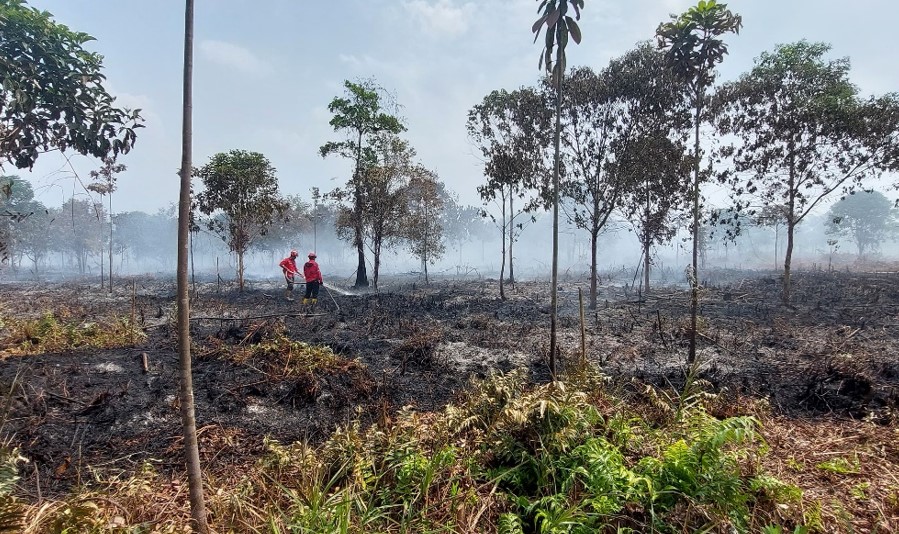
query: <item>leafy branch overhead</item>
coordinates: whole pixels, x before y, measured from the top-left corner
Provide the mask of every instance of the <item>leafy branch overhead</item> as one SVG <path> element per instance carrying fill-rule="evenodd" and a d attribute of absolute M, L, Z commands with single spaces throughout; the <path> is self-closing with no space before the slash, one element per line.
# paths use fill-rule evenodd
<path fill-rule="evenodd" d="M 71 149 L 80 153 L 101 158 L 127 153 L 136 141 L 135 129 L 143 127 L 139 109 L 133 110 L 115 107 L 115 99 L 103 86 L 102 55 L 85 50 L 84 45 L 93 40 L 88 34 L 71 30 L 66 26 L 55 22 L 50 13 L 31 8 L 22 0 L 6 0 L 0 4 L 0 57 L 2 84 L 0 91 L 0 163 L 9 162 L 20 168 L 31 168 L 42 152 Z"/>
<path fill-rule="evenodd" d="M 538 11 L 541 15 L 533 24 L 532 31 L 535 35 L 534 42 L 539 39 L 542 28 L 546 25 L 545 43 L 538 62 L 538 69 L 544 69 L 552 78 L 553 85 L 558 85 L 565 70 L 566 62 L 565 50 L 569 37 L 577 44 L 580 44 L 582 36 L 580 28 L 576 21 L 580 19 L 580 10 L 584 8 L 584 0 L 537 0 L 541 2 Z M 573 18 L 569 14 L 569 4 L 575 15 Z"/>

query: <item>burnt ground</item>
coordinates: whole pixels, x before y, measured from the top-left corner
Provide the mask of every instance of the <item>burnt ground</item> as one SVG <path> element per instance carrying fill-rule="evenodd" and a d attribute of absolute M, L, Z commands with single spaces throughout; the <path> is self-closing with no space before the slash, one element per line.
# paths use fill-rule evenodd
<path fill-rule="evenodd" d="M 224 467 L 252 462 L 266 436 L 285 443 L 300 439 L 321 442 L 337 426 L 359 418 L 365 423 L 388 417 L 402 406 L 438 411 L 474 378 L 525 366 L 535 381 L 545 381 L 549 323 L 549 286 L 544 282 L 518 282 L 500 301 L 496 280 L 436 281 L 427 286 L 394 278 L 388 291 L 348 296 L 331 290 L 311 317 L 301 313 L 299 303 L 284 301 L 280 285 L 255 281 L 243 293 L 211 284 L 201 285 L 193 306 L 194 380 L 197 419 L 204 463 Z M 21 283 L 0 285 L 0 317 L 35 317 L 64 309 L 70 320 L 85 322 L 133 314 L 147 336 L 132 347 L 19 356 L 7 343 L 0 358 L 0 387 L 8 407 L 0 432 L 30 460 L 24 476 L 23 490 L 32 497 L 56 493 L 87 477 L 86 466 L 127 472 L 150 460 L 163 467 L 181 468 L 177 357 L 174 324 L 175 288 L 173 281 L 136 279 L 109 296 L 93 284 L 40 285 Z M 895 425 L 899 398 L 899 345 L 899 274 L 797 272 L 794 281 L 794 307 L 780 306 L 778 279 L 734 271 L 716 273 L 702 295 L 698 375 L 708 387 L 726 395 L 767 397 L 774 412 L 793 418 L 865 418 L 882 425 Z M 625 394 L 645 383 L 677 389 L 685 383 L 689 292 L 666 286 L 641 296 L 624 284 L 602 286 L 598 309 L 585 312 L 586 352 Z M 330 347 L 338 355 L 358 362 L 301 374 L 287 373 L 258 357 L 238 362 L 222 356 L 223 348 L 251 344 L 278 330 L 291 339 Z M 560 284 L 560 334 L 563 364 L 580 355 L 579 287 L 587 291 L 584 281 L 566 280 Z"/>

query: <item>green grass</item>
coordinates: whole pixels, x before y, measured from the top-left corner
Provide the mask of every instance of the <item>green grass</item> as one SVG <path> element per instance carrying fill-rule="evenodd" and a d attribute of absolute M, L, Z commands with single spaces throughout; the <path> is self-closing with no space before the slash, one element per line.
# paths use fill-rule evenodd
<path fill-rule="evenodd" d="M 709 414 L 702 394 L 688 399 L 656 394 L 653 401 L 625 400 L 609 392 L 604 378 L 592 370 L 583 369 L 554 384 L 531 385 L 522 371 L 478 381 L 456 402 L 437 414 L 402 410 L 391 421 L 365 429 L 357 422 L 339 429 L 321 446 L 264 440 L 265 453 L 243 471 L 207 473 L 208 508 L 213 525 L 220 532 L 422 533 L 483 532 L 526 533 L 657 532 L 804 532 L 805 525 L 816 521 L 814 506 L 801 506 L 802 490 L 762 471 L 760 460 L 767 452 L 757 419 L 746 416 L 719 419 Z M 92 482 L 38 514 L 31 510 L 30 533 L 65 524 L 75 532 L 176 532 L 188 523 L 183 489 L 148 467 L 130 478 L 104 477 L 98 470 Z M 246 350 L 291 356 L 289 361 L 308 369 L 299 355 L 305 348 L 282 340 L 269 340 Z"/>

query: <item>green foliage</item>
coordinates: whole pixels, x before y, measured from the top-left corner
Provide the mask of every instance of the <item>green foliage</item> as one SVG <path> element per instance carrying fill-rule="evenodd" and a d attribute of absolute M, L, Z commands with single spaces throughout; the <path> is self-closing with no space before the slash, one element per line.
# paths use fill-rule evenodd
<path fill-rule="evenodd" d="M 337 430 L 321 446 L 265 440 L 265 455 L 238 480 L 231 480 L 209 500 L 221 531 L 262 532 L 486 532 L 523 533 L 754 531 L 769 525 L 768 532 L 781 532 L 772 517 L 794 525 L 778 505 L 790 504 L 802 510 L 800 490 L 759 471 L 756 459 L 761 452 L 757 421 L 748 416 L 719 420 L 709 415 L 700 403 L 687 404 L 680 419 L 653 425 L 607 395 L 600 376 L 583 371 L 565 381 L 533 387 L 524 371 L 495 376 L 474 385 L 460 401 L 438 414 L 403 409 L 393 418 L 364 430 L 358 421 Z M 104 508 L 104 501 L 92 494 L 46 513 L 42 527 L 51 525 L 59 531 L 100 532 L 117 508 Z M 109 499 L 128 504 L 161 484 L 151 469 L 129 478 L 97 481 L 114 491 Z M 259 343 L 260 358 L 269 359 L 285 351 L 283 341 Z"/>
<path fill-rule="evenodd" d="M 856 244 L 859 257 L 867 251 L 876 250 L 882 242 L 896 235 L 899 228 L 896 211 L 892 202 L 881 193 L 876 191 L 859 191 L 846 196 L 831 206 L 827 214 L 827 234 L 832 235 L 846 237 Z"/>
<path fill-rule="evenodd" d="M 21 532 L 24 513 L 24 506 L 12 495 L 12 491 L 19 479 L 18 472 L 19 465 L 27 460 L 18 453 L 18 450 L 10 448 L 4 444 L 0 444 L 0 533 L 14 533 Z"/>
<path fill-rule="evenodd" d="M 36 354 L 86 348 L 112 348 L 130 346 L 147 336 L 139 326 L 133 325 L 128 317 L 113 317 L 96 321 L 82 321 L 73 319 L 65 309 L 55 312 L 49 312 L 39 319 L 22 319 L 8 316 L 2 320 L 3 329 L 0 338 L 0 347 L 4 347 L 8 354 Z"/>
<path fill-rule="evenodd" d="M 532 26 L 532 31 L 535 35 L 534 42 L 538 39 L 545 24 L 546 28 L 544 47 L 538 63 L 538 69 L 545 67 L 546 73 L 551 76 L 553 85 L 557 87 L 560 83 L 566 67 L 566 50 L 569 37 L 577 44 L 581 43 L 582 35 L 581 30 L 576 21 L 580 19 L 580 10 L 584 8 L 585 0 L 537 0 L 540 4 L 538 11 L 541 15 Z M 568 15 L 569 8 L 575 12 L 574 18 Z"/>
<path fill-rule="evenodd" d="M 135 129 L 142 127 L 139 111 L 115 108 L 113 98 L 103 86 L 102 56 L 83 49 L 93 38 L 54 21 L 50 13 L 31 8 L 22 0 L 1 0 L 0 8 L 0 64 L 4 65 L 0 73 L 3 105 L 0 109 L 0 162 L 9 162 L 20 168 L 32 168 L 40 153 L 54 149 L 75 151 L 100 158 L 129 152 L 136 139 Z"/>
<path fill-rule="evenodd" d="M 665 49 L 669 66 L 677 76 L 689 84 L 695 100 L 695 105 L 701 105 L 703 91 L 715 81 L 714 67 L 722 61 L 727 52 L 727 45 L 720 37 L 727 33 L 738 33 L 742 26 L 742 18 L 727 9 L 727 5 L 713 0 L 700 0 L 697 4 L 679 16 L 673 15 L 670 22 L 660 24 L 656 31 L 659 47 Z"/>
<path fill-rule="evenodd" d="M 366 196 L 363 181 L 369 168 L 378 164 L 378 157 L 375 141 L 379 136 L 392 137 L 406 130 L 402 121 L 390 112 L 385 111 L 384 107 L 395 108 L 396 104 L 388 93 L 378 86 L 374 80 L 363 80 L 358 82 L 344 81 L 345 97 L 334 97 L 328 107 L 333 116 L 329 122 L 336 132 L 344 132 L 346 140 L 326 142 L 319 150 L 321 157 L 336 155 L 352 160 L 354 164 L 353 173 L 344 188 L 339 188 L 329 194 L 331 198 L 344 204 L 338 223 L 348 231 L 337 234 L 342 238 L 349 240 L 358 251 L 356 287 L 368 287 L 368 282 L 364 246 Z"/>
<path fill-rule="evenodd" d="M 844 457 L 839 457 L 816 464 L 816 468 L 826 471 L 841 475 L 858 474 L 860 465 L 858 456 L 856 455 L 851 459 Z"/>
<path fill-rule="evenodd" d="M 197 204 L 200 211 L 208 216 L 221 213 L 225 217 L 208 217 L 207 227 L 221 236 L 238 256 L 238 280 L 242 291 L 243 285 L 243 258 L 250 245 L 272 225 L 276 217 L 287 209 L 288 205 L 279 195 L 276 171 L 267 158 L 260 153 L 241 150 L 232 150 L 227 153 L 219 153 L 212 156 L 206 165 L 193 171 L 194 176 L 199 177 L 206 189 L 197 195 Z"/>

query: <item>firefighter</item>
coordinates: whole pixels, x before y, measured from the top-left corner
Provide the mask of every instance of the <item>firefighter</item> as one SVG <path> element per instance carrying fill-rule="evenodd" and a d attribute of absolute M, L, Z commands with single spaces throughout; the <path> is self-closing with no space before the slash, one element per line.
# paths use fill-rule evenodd
<path fill-rule="evenodd" d="M 287 284 L 285 291 L 285 296 L 286 300 L 290 301 L 294 300 L 291 296 L 294 287 L 295 277 L 298 273 L 296 262 L 296 258 L 298 257 L 298 252 L 295 250 L 291 250 L 289 257 L 283 259 L 279 264 L 281 268 Z"/>
<path fill-rule="evenodd" d="M 308 260 L 304 265 L 304 274 L 306 283 L 306 287 L 303 304 L 309 304 L 316 305 L 319 289 L 323 282 L 322 274 L 316 261 L 317 255 L 314 251 L 308 253 Z"/>

